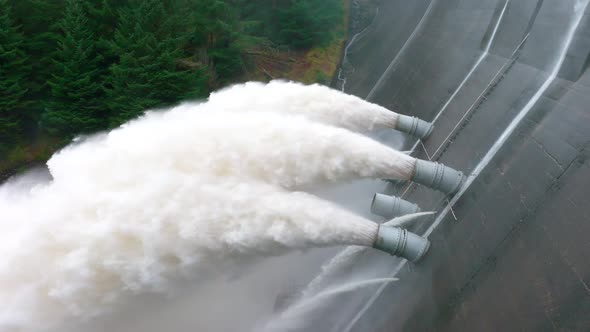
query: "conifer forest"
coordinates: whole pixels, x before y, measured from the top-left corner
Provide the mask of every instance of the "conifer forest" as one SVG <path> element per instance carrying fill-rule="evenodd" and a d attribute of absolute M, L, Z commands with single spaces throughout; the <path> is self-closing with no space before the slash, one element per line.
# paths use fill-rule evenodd
<path fill-rule="evenodd" d="M 336 36 L 335 28 L 344 26 L 346 3 L 338 0 L 0 0 L 0 160 L 7 165 L 17 165 L 24 160 L 41 160 L 78 135 L 89 134 L 116 127 L 150 109 L 172 105 L 183 100 L 206 98 L 211 91 L 238 81 L 276 78 L 264 66 L 264 57 L 296 62 L 296 56 L 330 44 Z M 329 82 L 330 77 L 325 72 L 316 71 L 310 81 Z M 340 57 L 341 41 L 333 53 Z M 279 76 L 288 76 L 286 71 Z"/>

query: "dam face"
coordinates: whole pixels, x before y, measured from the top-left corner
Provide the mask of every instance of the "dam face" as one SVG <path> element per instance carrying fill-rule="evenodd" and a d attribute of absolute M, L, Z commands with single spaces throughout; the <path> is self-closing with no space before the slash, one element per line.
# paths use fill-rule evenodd
<path fill-rule="evenodd" d="M 348 49 L 348 61 L 355 69 L 347 76 L 346 91 L 401 113 L 419 117 L 435 124 L 434 132 L 422 144 L 407 138 L 406 144 L 416 157 L 440 162 L 463 171 L 468 179 L 456 196 L 450 198 L 417 185 L 391 185 L 386 192 L 419 204 L 423 211 L 439 211 L 433 221 L 415 226 L 412 230 L 428 236 L 433 244 L 429 253 L 417 266 L 370 253 L 357 262 L 357 268 L 400 278 L 399 282 L 357 293 L 330 309 L 330 331 L 549 331 L 553 330 L 586 331 L 590 328 L 590 209 L 590 74 L 588 70 L 590 51 L 590 11 L 587 0 L 417 0 L 413 1 L 389 0 L 381 2 L 375 19 Z"/>

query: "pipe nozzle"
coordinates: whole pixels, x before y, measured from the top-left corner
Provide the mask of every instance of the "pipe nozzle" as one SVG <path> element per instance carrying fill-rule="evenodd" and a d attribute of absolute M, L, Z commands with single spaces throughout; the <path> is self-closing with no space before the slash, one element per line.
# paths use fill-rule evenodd
<path fill-rule="evenodd" d="M 433 189 L 441 191 L 448 194 L 453 194 L 458 191 L 464 179 L 463 173 L 442 164 L 435 162 L 427 161 L 418 159 L 416 163 L 414 174 L 411 179 L 411 181 L 421 184 Z"/>
<path fill-rule="evenodd" d="M 392 255 L 404 258 L 412 262 L 417 262 L 426 254 L 430 247 L 430 243 L 426 238 L 419 236 L 404 229 L 380 225 L 378 231 L 376 240 L 373 246 L 374 248 L 388 253 Z"/>
<path fill-rule="evenodd" d="M 391 196 L 378 193 L 376 193 L 373 197 L 371 205 L 371 212 L 376 215 L 389 219 L 404 215 L 420 212 L 421 210 L 419 206 L 415 204 L 395 196 Z"/>
<path fill-rule="evenodd" d="M 429 136 L 432 131 L 434 127 L 432 123 L 427 122 L 418 118 L 400 114 L 395 129 L 408 134 L 419 138 L 424 139 Z"/>

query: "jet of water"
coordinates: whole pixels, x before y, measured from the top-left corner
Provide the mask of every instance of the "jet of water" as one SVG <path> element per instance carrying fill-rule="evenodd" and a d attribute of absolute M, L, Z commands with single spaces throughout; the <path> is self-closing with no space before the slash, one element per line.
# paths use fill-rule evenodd
<path fill-rule="evenodd" d="M 303 298 L 300 301 L 289 307 L 278 316 L 270 321 L 265 327 L 264 331 L 285 331 L 301 329 L 305 320 L 300 319 L 302 315 L 304 315 L 315 309 L 319 306 L 325 303 L 332 298 L 340 294 L 354 291 L 358 289 L 374 285 L 390 283 L 399 280 L 396 278 L 379 278 L 375 279 L 351 282 L 346 284 L 337 286 L 326 290 L 312 297 Z"/>
<path fill-rule="evenodd" d="M 215 111 L 210 104 L 184 104 L 164 112 L 152 112 L 110 132 L 79 140 L 53 156 L 48 163 L 53 180 L 35 185 L 19 194 L 7 187 L 0 189 L 0 209 L 3 215 L 0 248 L 0 296 L 7 305 L 0 307 L 0 331 L 40 331 L 57 326 L 65 319 L 88 319 L 116 307 L 121 300 L 135 294 L 166 292 L 177 279 L 199 280 L 248 263 L 258 256 L 278 255 L 291 250 L 338 245 L 373 246 L 378 225 L 306 193 L 288 191 L 295 187 L 325 181 L 338 181 L 361 177 L 386 177 L 409 178 L 414 168 L 415 159 L 353 132 L 311 121 L 301 116 L 268 112 L 237 112 Z M 257 105 L 243 105 L 253 110 Z"/>
<path fill-rule="evenodd" d="M 376 240 L 377 224 L 356 216 L 308 194 L 300 192 L 285 192 L 264 184 L 235 181 L 226 178 L 208 180 L 173 174 L 155 174 L 155 179 L 130 187 L 111 188 L 108 192 L 89 192 L 85 196 L 79 191 L 68 192 L 62 185 L 50 185 L 37 189 L 29 199 L 21 200 L 6 211 L 14 230 L 5 231 L 0 249 L 3 259 L 0 263 L 0 297 L 12 305 L 0 308 L 0 331 L 27 322 L 26 331 L 48 324 L 68 315 L 87 318 L 97 315 L 126 295 L 148 292 L 164 292 L 177 277 L 199 278 L 237 266 L 256 256 L 278 255 L 294 249 L 351 244 L 370 246 Z"/>
<path fill-rule="evenodd" d="M 217 109 L 232 111 L 267 111 L 291 114 L 301 114 L 315 121 L 344 128 L 358 132 L 364 132 L 378 128 L 395 128 L 400 115 L 379 105 L 369 102 L 357 97 L 319 84 L 305 85 L 299 83 L 276 80 L 268 83 L 251 82 L 235 85 L 212 94 L 209 99 L 210 105 Z M 251 108 L 242 107 L 250 104 Z"/>
<path fill-rule="evenodd" d="M 184 104 L 166 113 L 150 113 L 145 117 L 112 132 L 67 148 L 52 158 L 48 164 L 55 179 L 76 177 L 79 182 L 96 182 L 94 178 L 104 173 L 103 168 L 122 170 L 132 168 L 134 173 L 141 172 L 146 177 L 160 169 L 172 169 L 188 174 L 210 173 L 220 177 L 227 176 L 251 177 L 290 189 L 329 182 L 346 181 L 361 178 L 383 178 L 407 180 L 413 175 L 416 159 L 359 134 L 347 130 L 313 122 L 302 117 L 263 112 L 238 113 L 208 112 L 197 104 Z M 109 181 L 128 182 L 128 175 L 125 171 L 103 177 L 101 183 Z"/>

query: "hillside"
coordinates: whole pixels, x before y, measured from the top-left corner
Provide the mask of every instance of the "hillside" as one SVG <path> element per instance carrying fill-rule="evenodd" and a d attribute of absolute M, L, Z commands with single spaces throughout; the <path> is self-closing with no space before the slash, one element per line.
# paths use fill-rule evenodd
<path fill-rule="evenodd" d="M 0 85 L 6 93 L 0 97 L 0 179 L 45 160 L 74 137 L 113 128 L 141 114 L 144 110 L 172 105 L 182 100 L 205 98 L 211 91 L 233 83 L 251 80 L 265 81 L 279 78 L 327 84 L 331 82 L 339 62 L 346 38 L 348 24 L 349 0 L 311 0 L 299 1 L 277 0 L 125 0 L 69 0 L 63 1 L 41 0 L 0 0 L 0 6 L 5 9 L 0 16 L 0 62 L 8 65 L 0 67 Z"/>

